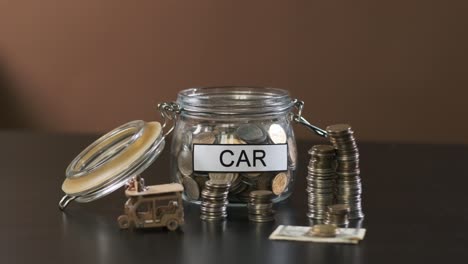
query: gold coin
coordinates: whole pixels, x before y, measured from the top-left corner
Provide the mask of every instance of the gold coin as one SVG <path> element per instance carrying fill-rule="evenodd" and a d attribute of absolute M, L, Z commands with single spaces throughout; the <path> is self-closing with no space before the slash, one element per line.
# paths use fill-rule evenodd
<path fill-rule="evenodd" d="M 272 182 L 272 190 L 275 195 L 279 195 L 283 193 L 285 190 L 289 182 L 289 178 L 287 174 L 283 172 L 281 172 L 275 176 Z"/>

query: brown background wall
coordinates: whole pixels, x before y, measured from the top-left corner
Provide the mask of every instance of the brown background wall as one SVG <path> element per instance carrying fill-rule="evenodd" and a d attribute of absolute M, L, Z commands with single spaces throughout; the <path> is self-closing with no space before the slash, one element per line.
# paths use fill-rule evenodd
<path fill-rule="evenodd" d="M 148 1 L 85 0 L 77 1 L 47 0 L 0 0 L 0 113 L 1 127 L 61 131 L 93 132 L 106 130 L 132 119 L 155 119 L 155 103 L 175 99 L 177 91 L 186 87 L 238 84 L 246 84 L 287 88 L 294 96 L 306 101 L 306 116 L 319 126 L 340 122 L 350 122 L 362 140 L 468 143 L 466 92 L 468 81 L 468 17 L 465 1 L 426 1 L 420 0 L 364 1 Z M 304 129 L 297 128 L 301 137 L 309 136 Z"/>

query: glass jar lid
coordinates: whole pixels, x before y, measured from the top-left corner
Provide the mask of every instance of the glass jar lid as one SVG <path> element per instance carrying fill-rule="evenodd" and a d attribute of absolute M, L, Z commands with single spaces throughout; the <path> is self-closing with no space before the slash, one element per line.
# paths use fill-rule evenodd
<path fill-rule="evenodd" d="M 122 186 L 132 177 L 138 175 L 151 165 L 160 154 L 164 147 L 165 141 L 162 132 L 161 124 L 157 122 L 146 122 L 138 120 L 128 123 L 116 128 L 98 139 L 84 150 L 71 162 L 66 171 L 66 178 L 62 185 L 62 189 L 66 195 L 61 200 L 58 205 L 61 209 L 65 208 L 70 201 L 75 200 L 78 202 L 89 202 L 97 199 L 109 194 Z"/>

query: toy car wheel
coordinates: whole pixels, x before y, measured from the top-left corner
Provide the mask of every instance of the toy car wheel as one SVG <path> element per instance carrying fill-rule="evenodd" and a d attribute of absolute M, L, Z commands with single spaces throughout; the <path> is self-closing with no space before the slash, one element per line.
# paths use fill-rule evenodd
<path fill-rule="evenodd" d="M 175 219 L 171 219 L 167 222 L 166 227 L 171 231 L 175 231 L 179 226 L 179 222 Z"/>
<path fill-rule="evenodd" d="M 123 215 L 119 216 L 117 220 L 118 220 L 119 227 L 122 229 L 126 229 L 130 227 L 130 222 L 127 215 Z"/>

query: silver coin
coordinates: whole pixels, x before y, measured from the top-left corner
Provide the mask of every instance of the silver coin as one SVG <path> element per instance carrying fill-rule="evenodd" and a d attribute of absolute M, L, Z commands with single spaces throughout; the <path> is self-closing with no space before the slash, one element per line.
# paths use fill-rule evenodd
<path fill-rule="evenodd" d="M 231 186 L 229 182 L 224 180 L 210 180 L 205 183 L 205 186 L 201 193 L 202 202 L 200 209 L 201 214 L 200 217 L 203 220 L 209 221 L 214 220 L 220 220 L 226 218 L 227 212 L 226 207 L 228 203 L 228 194 L 230 186 Z"/>
<path fill-rule="evenodd" d="M 335 198 L 333 193 L 325 194 L 309 193 L 308 201 L 311 202 L 333 202 Z"/>
<path fill-rule="evenodd" d="M 263 174 L 259 172 L 254 172 L 252 173 L 242 173 L 241 175 L 244 177 L 251 179 L 255 178 Z"/>
<path fill-rule="evenodd" d="M 334 159 L 327 160 L 311 159 L 311 160 L 308 165 L 311 168 L 333 168 L 335 164 L 336 163 Z"/>
<path fill-rule="evenodd" d="M 348 145 L 355 145 L 356 141 L 356 138 L 353 136 L 347 136 L 345 137 L 329 137 L 330 142 L 336 147 L 334 148 Z"/>
<path fill-rule="evenodd" d="M 237 173 L 209 173 L 209 176 L 210 180 L 215 181 L 223 181 L 232 182 L 236 180 L 239 176 L 239 174 Z"/>
<path fill-rule="evenodd" d="M 180 171 L 182 175 L 186 176 L 190 176 L 193 172 L 193 166 L 192 153 L 189 149 L 185 148 L 179 153 L 178 159 L 177 159 L 179 171 Z"/>
<path fill-rule="evenodd" d="M 266 141 L 267 137 L 266 134 L 262 128 L 254 124 L 245 124 L 240 126 L 239 126 L 236 131 L 237 136 L 244 141 L 248 143 L 255 144 L 261 143 Z"/>
<path fill-rule="evenodd" d="M 331 157 L 335 156 L 335 150 L 333 146 L 329 145 L 314 145 L 308 152 L 310 155 L 315 156 L 326 156 L 324 157 L 331 156 Z"/>
<path fill-rule="evenodd" d="M 207 207 L 201 206 L 201 212 L 205 214 L 221 214 L 226 213 L 226 208 L 225 206 L 217 207 Z"/>
<path fill-rule="evenodd" d="M 348 124 L 334 124 L 336 125 L 331 125 L 326 127 L 326 130 L 329 136 L 335 136 L 344 135 L 352 133 L 352 130 L 350 125 Z"/>
<path fill-rule="evenodd" d="M 254 199 L 258 198 L 262 198 L 271 199 L 273 196 L 273 192 L 265 190 L 258 190 L 250 192 L 250 197 Z"/>
<path fill-rule="evenodd" d="M 289 157 L 291 164 L 291 166 L 295 167 L 297 163 L 297 149 L 295 141 L 291 138 L 288 138 L 287 142 L 288 146 Z"/>
<path fill-rule="evenodd" d="M 211 201 L 204 199 L 202 203 L 200 204 L 205 208 L 224 208 L 228 203 L 229 202 L 225 200 L 221 201 Z"/>
<path fill-rule="evenodd" d="M 224 219 L 228 216 L 227 215 L 223 215 L 219 217 L 212 217 L 208 216 L 201 214 L 203 215 L 200 215 L 201 220 L 206 221 L 221 221 L 226 220 Z"/>
<path fill-rule="evenodd" d="M 246 142 L 240 139 L 234 134 L 230 134 L 224 133 L 225 134 L 221 134 L 220 133 L 218 142 L 221 144 L 232 144 L 236 145 L 241 144 L 247 144 Z"/>
<path fill-rule="evenodd" d="M 334 193 L 334 187 L 328 188 L 313 188 L 307 187 L 306 190 L 306 192 L 318 194 L 330 194 Z"/>
<path fill-rule="evenodd" d="M 220 189 L 213 189 L 206 187 L 206 183 L 205 186 L 205 188 L 201 191 L 203 197 L 211 198 L 216 199 L 220 199 L 226 197 L 228 194 L 228 189 L 218 190 Z"/>
<path fill-rule="evenodd" d="M 263 174 L 257 177 L 256 179 L 255 186 L 257 190 L 271 190 L 271 185 L 272 179 L 274 176 L 274 174 L 270 173 L 263 173 Z"/>
<path fill-rule="evenodd" d="M 193 144 L 214 144 L 216 140 L 216 135 L 212 132 L 203 132 L 193 136 L 192 143 Z"/>
<path fill-rule="evenodd" d="M 185 193 L 188 198 L 192 200 L 198 200 L 200 195 L 200 192 L 199 187 L 196 181 L 189 177 L 184 177 L 183 176 L 182 183 L 184 187 Z"/>
<path fill-rule="evenodd" d="M 287 136 L 285 130 L 278 124 L 273 124 L 269 127 L 268 131 L 268 135 L 271 141 L 275 144 L 282 144 L 287 143 Z"/>
<path fill-rule="evenodd" d="M 312 219 L 325 219 L 326 215 L 325 217 L 325 214 L 321 215 L 323 214 L 319 214 L 310 212 L 308 214 L 307 212 L 307 216 Z"/>
<path fill-rule="evenodd" d="M 313 191 L 318 190 L 316 191 L 324 190 L 329 191 L 327 190 L 332 190 L 332 193 L 335 189 L 335 186 L 333 184 L 325 185 L 309 184 L 307 184 L 306 187 L 307 190 L 310 189 Z"/>
<path fill-rule="evenodd" d="M 242 192 L 246 189 L 250 187 L 241 180 L 238 181 L 238 182 L 232 185 L 231 186 L 229 190 L 229 194 L 232 195 L 238 194 Z M 239 178 L 240 180 L 240 177 Z"/>

